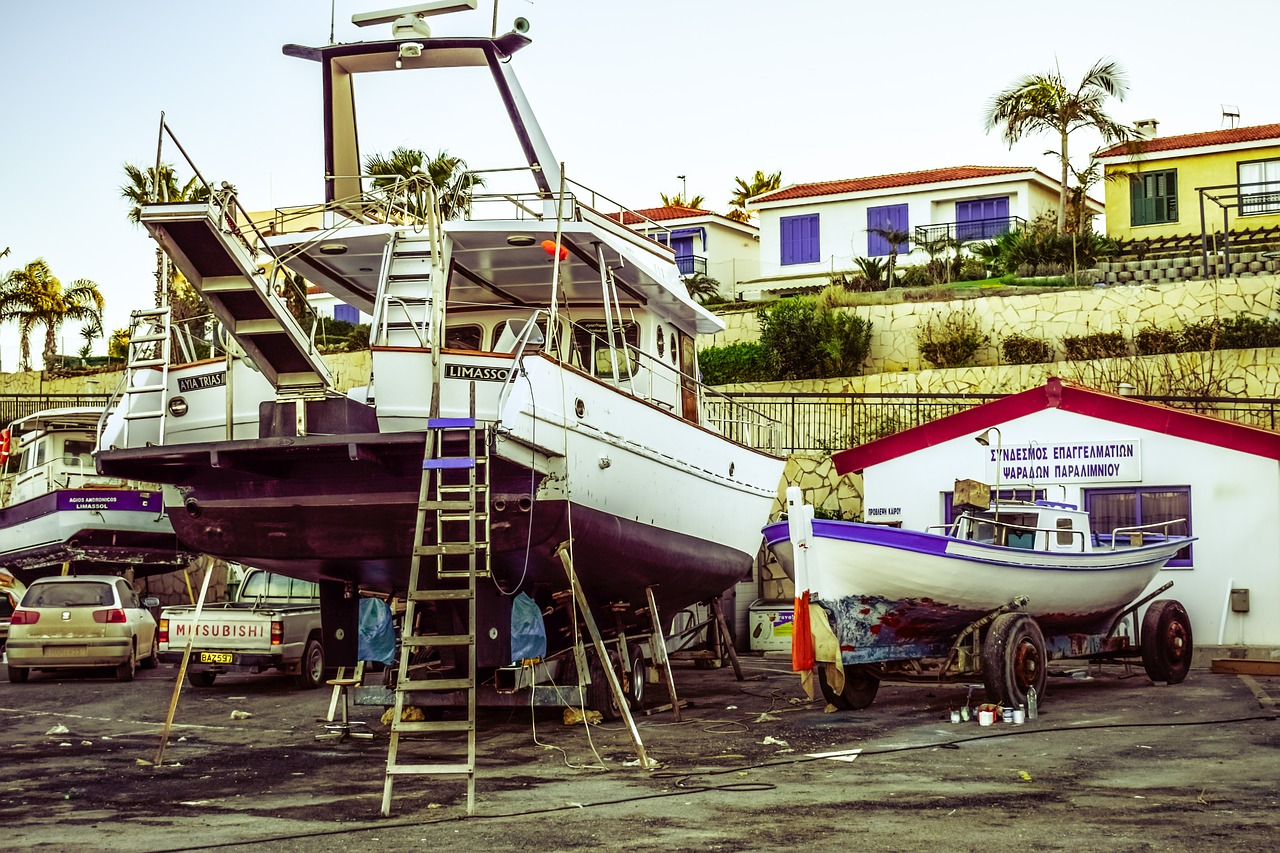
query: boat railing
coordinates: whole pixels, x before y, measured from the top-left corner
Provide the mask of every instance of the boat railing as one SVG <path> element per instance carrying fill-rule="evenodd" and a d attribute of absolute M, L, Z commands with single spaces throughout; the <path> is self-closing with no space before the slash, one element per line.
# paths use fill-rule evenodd
<path fill-rule="evenodd" d="M 970 517 L 969 538 L 975 541 L 986 544 L 997 544 L 1022 550 L 1036 550 L 1051 551 L 1078 550 L 1082 552 L 1086 550 L 1086 536 L 1090 535 L 1089 531 L 1070 528 L 1042 527 L 1025 525 L 997 518 L 979 517 Z M 974 528 L 976 524 L 989 525 L 1003 532 L 998 536 L 993 532 L 992 540 L 988 543 L 986 537 L 979 539 L 973 537 Z M 1045 533 L 1042 547 L 1036 548 L 1037 534 Z M 1049 548 L 1051 540 L 1055 545 L 1067 545 L 1067 548 Z M 1070 542 L 1062 542 L 1063 537 L 1069 537 Z"/>
<path fill-rule="evenodd" d="M 1117 542 L 1127 541 L 1127 545 L 1120 547 L 1140 547 L 1147 543 L 1148 539 L 1156 541 L 1168 541 L 1174 538 L 1169 529 L 1176 525 L 1182 525 L 1185 531 L 1186 518 L 1179 518 L 1166 521 L 1114 528 L 1107 538 L 1111 550 L 1117 550 Z"/>
<path fill-rule="evenodd" d="M 698 389 L 704 423 L 722 435 L 741 444 L 779 456 L 782 448 L 783 424 L 758 410 L 739 402 L 685 374 L 680 374 Z"/>

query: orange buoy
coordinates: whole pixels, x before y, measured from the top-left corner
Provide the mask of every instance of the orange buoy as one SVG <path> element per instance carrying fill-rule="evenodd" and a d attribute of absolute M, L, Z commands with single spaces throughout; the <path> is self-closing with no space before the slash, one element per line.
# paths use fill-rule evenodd
<path fill-rule="evenodd" d="M 554 257 L 558 249 L 560 261 L 567 260 L 568 254 L 568 249 L 552 240 L 543 240 L 541 246 L 547 254 Z"/>

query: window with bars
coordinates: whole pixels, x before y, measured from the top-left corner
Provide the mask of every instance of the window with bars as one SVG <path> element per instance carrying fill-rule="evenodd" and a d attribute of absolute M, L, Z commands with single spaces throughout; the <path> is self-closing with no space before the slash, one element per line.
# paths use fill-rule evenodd
<path fill-rule="evenodd" d="M 1167 532 L 1172 535 L 1192 535 L 1190 488 L 1185 486 L 1141 487 L 1087 489 L 1084 493 L 1084 505 L 1090 516 L 1092 532 L 1103 547 L 1109 547 L 1112 532 L 1119 529 L 1186 518 L 1185 524 L 1170 526 Z M 1192 547 L 1189 543 L 1167 562 L 1167 567 L 1192 567 Z M 1165 531 L 1157 529 L 1154 534 L 1159 535 Z"/>
<path fill-rule="evenodd" d="M 1241 215 L 1254 215 L 1280 212 L 1280 159 L 1272 159 L 1238 164 L 1238 179 L 1240 195 L 1240 206 L 1239 210 Z"/>
<path fill-rule="evenodd" d="M 1178 221 L 1176 169 L 1130 175 L 1131 201 L 1131 225 L 1139 226 L 1174 222 Z"/>

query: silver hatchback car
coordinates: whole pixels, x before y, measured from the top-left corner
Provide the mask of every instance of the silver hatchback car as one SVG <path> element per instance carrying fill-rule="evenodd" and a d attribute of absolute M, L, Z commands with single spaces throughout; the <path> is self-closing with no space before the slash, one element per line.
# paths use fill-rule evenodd
<path fill-rule="evenodd" d="M 42 577 L 31 583 L 12 615 L 7 646 L 9 681 L 16 683 L 26 682 L 32 669 L 76 668 L 110 666 L 119 681 L 132 681 L 137 666 L 153 667 L 158 663 L 156 621 L 143 602 L 129 583 L 120 577 L 103 575 Z"/>

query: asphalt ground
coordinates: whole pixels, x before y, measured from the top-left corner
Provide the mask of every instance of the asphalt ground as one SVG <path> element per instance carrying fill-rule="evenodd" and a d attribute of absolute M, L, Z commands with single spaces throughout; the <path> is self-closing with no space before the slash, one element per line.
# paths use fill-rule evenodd
<path fill-rule="evenodd" d="M 162 765 L 154 764 L 176 677 L 173 669 L 144 670 L 127 685 L 100 673 L 33 673 L 28 684 L 11 684 L 0 674 L 0 824 L 7 849 L 162 851 L 211 849 L 400 851 L 444 844 L 460 850 L 767 850 L 800 846 L 821 850 L 1271 850 L 1280 847 L 1280 678 L 1221 675 L 1195 669 L 1182 685 L 1152 685 L 1139 668 L 1110 667 L 1052 679 L 1038 717 L 1022 725 L 951 724 L 948 711 L 966 703 L 965 685 L 884 685 L 874 705 L 862 711 L 826 713 L 823 701 L 808 702 L 786 660 L 744 655 L 745 682 L 730 670 L 675 666 L 676 688 L 687 704 L 678 723 L 669 711 L 636 718 L 638 735 L 657 769 L 639 767 L 632 736 L 624 724 L 565 725 L 561 709 L 486 709 L 479 714 L 476 811 L 468 817 L 462 777 L 401 777 L 395 783 L 391 817 L 380 816 L 388 743 L 380 707 L 352 707 L 352 715 L 374 740 L 317 740 L 330 699 L 329 690 L 300 691 L 278 675 L 228 675 L 208 689 L 182 688 Z"/>

